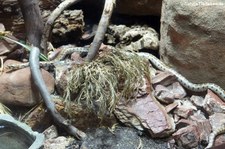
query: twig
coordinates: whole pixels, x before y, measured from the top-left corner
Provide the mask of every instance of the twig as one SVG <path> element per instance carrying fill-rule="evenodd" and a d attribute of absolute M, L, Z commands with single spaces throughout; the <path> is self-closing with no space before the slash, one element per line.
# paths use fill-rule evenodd
<path fill-rule="evenodd" d="M 59 16 L 62 12 L 64 10 L 74 4 L 80 1 L 81 0 L 66 0 L 59 4 L 59 5 L 50 15 L 48 18 L 48 19 L 45 24 L 44 31 L 42 36 L 41 45 L 42 50 L 43 48 L 44 54 L 47 54 L 47 42 L 49 39 L 52 29 L 53 24 L 54 22 Z"/>
<path fill-rule="evenodd" d="M 96 34 L 92 43 L 90 47 L 90 49 L 86 58 L 87 61 L 89 62 L 93 60 L 97 54 L 98 51 L 103 41 L 104 36 L 107 28 L 109 24 L 110 19 L 113 11 L 114 6 L 116 2 L 115 1 L 117 0 L 105 0 L 105 3 L 102 15 L 97 29 Z"/>
<path fill-rule="evenodd" d="M 51 97 L 45 84 L 44 80 L 43 80 L 39 65 L 39 56 L 40 52 L 39 48 L 35 47 L 32 47 L 32 51 L 31 49 L 29 60 L 31 72 L 34 82 L 36 85 L 41 95 L 46 106 L 53 118 L 57 125 L 65 129 L 67 132 L 76 137 L 79 139 L 84 139 L 86 136 L 86 134 L 70 124 L 58 113 L 55 107 L 55 104 L 52 102 Z"/>

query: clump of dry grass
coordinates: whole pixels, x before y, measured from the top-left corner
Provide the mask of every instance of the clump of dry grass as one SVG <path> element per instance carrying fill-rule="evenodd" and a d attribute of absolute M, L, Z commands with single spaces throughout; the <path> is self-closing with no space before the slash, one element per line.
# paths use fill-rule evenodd
<path fill-rule="evenodd" d="M 128 101 L 129 101 L 134 94 L 138 89 L 144 83 L 143 78 L 144 77 L 150 80 L 150 72 L 148 62 L 137 55 L 133 52 L 115 50 L 107 52 L 100 56 L 95 60 L 91 62 L 80 65 L 76 65 L 69 73 L 68 80 L 65 97 L 68 110 L 71 100 L 70 96 L 76 94 L 76 98 L 72 100 L 80 104 L 85 105 L 89 109 L 94 109 L 98 111 L 100 116 L 102 116 L 107 112 L 111 113 L 114 109 L 118 101 L 122 97 Z"/>

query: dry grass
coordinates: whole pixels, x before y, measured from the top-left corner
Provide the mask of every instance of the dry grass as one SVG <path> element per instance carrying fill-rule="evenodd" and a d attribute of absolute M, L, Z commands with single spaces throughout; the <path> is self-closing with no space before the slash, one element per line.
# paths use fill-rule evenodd
<path fill-rule="evenodd" d="M 114 49 L 114 50 L 106 52 L 95 60 L 91 62 L 80 65 L 76 65 L 69 73 L 68 80 L 65 97 L 66 101 L 67 108 L 68 112 L 70 108 L 71 95 L 76 95 L 76 98 L 71 100 L 79 104 L 84 105 L 89 109 L 96 110 L 101 117 L 104 113 L 108 112 L 112 113 L 118 101 L 122 97 L 128 101 L 137 93 L 138 87 L 142 86 L 144 82 L 142 77 L 144 77 L 150 80 L 150 72 L 148 62 L 137 55 L 133 52 L 128 53 L 127 51 L 121 51 Z"/>

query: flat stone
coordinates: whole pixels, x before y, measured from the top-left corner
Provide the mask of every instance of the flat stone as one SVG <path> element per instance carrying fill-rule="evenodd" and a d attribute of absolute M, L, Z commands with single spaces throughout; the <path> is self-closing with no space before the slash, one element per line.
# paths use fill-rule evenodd
<path fill-rule="evenodd" d="M 215 93 L 210 90 L 208 90 L 204 100 L 204 103 L 203 108 L 207 111 L 209 115 L 211 115 L 215 113 L 224 113 L 225 111 L 225 104 Z"/>
<path fill-rule="evenodd" d="M 125 116 L 130 118 L 135 117 L 136 119 L 135 124 L 130 124 L 133 125 L 137 125 L 139 122 L 139 125 L 148 130 L 152 137 L 163 137 L 167 136 L 173 132 L 174 130 L 174 124 L 172 120 L 167 114 L 163 106 L 155 99 L 152 96 L 148 95 L 137 99 L 135 102 L 129 103 L 129 104 L 125 106 L 121 104 L 122 105 L 117 105 L 116 109 L 121 110 L 123 109 L 123 113 Z M 133 121 L 129 122 L 132 123 Z"/>
<path fill-rule="evenodd" d="M 166 106 L 165 107 L 165 108 L 167 112 L 168 113 L 175 109 L 178 105 L 178 103 L 176 102 L 174 102 Z"/>
<path fill-rule="evenodd" d="M 194 109 L 193 109 L 190 107 L 183 105 L 179 105 L 181 106 L 177 106 L 174 112 L 175 114 L 183 118 L 187 118 L 194 113 Z"/>
<path fill-rule="evenodd" d="M 182 86 L 178 82 L 174 82 L 173 84 L 167 87 L 165 87 L 161 85 L 157 85 L 155 88 L 155 94 L 156 98 L 160 100 L 162 102 L 167 103 L 171 103 L 175 100 L 184 98 L 186 96 L 186 92 Z"/>
<path fill-rule="evenodd" d="M 174 82 L 176 81 L 176 77 L 172 74 L 168 72 L 159 71 L 159 73 L 153 77 L 152 78 L 151 83 L 152 81 L 153 87 L 154 87 L 160 84 L 161 85 L 166 86 L 170 85 Z"/>

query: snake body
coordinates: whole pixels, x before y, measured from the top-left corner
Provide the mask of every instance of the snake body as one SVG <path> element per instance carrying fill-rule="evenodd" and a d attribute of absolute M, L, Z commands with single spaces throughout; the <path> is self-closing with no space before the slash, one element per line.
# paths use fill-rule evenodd
<path fill-rule="evenodd" d="M 46 67 L 60 65 L 65 65 L 63 66 L 74 64 L 79 64 L 78 62 L 70 61 L 63 61 L 63 60 L 66 56 L 67 55 L 74 53 L 72 52 L 77 52 L 81 53 L 84 52 L 88 52 L 88 48 L 84 47 L 70 47 L 62 50 L 62 52 L 58 51 L 54 51 L 50 53 L 48 57 L 50 61 L 39 62 L 40 67 Z M 4 69 L 6 72 L 21 69 L 28 67 L 29 67 L 29 63 L 21 63 L 19 64 L 11 64 L 4 67 Z"/>
<path fill-rule="evenodd" d="M 214 143 L 214 141 L 217 135 L 224 133 L 225 133 L 225 125 L 222 125 L 222 126 L 218 128 L 214 131 L 213 130 L 213 134 L 212 132 L 209 137 L 209 141 L 207 147 L 204 149 L 207 149 L 212 148 L 212 147 Z"/>
<path fill-rule="evenodd" d="M 213 83 L 208 83 L 196 84 L 189 81 L 183 76 L 173 69 L 172 69 L 167 66 L 157 58 L 151 54 L 142 52 L 141 51 L 138 55 L 146 58 L 150 60 L 150 61 L 156 68 L 160 70 L 169 72 L 176 76 L 178 81 L 186 88 L 193 91 L 198 92 L 207 91 L 207 89 L 209 89 L 211 90 L 219 96 L 225 103 L 225 91 L 219 86 Z"/>
<path fill-rule="evenodd" d="M 84 52 L 88 52 L 88 49 L 90 48 L 84 47 L 63 47 L 65 48 L 61 47 L 63 48 L 62 53 L 61 52 L 56 50 L 51 52 L 50 52 L 48 56 L 49 60 L 59 61 L 63 60 L 66 56 L 67 55 L 72 54 L 74 52 L 80 52 L 78 53 Z"/>
<path fill-rule="evenodd" d="M 174 70 L 170 68 L 167 66 L 157 58 L 151 54 L 142 52 L 141 51 L 138 55 L 146 58 L 158 69 L 160 70 L 169 72 L 176 76 L 178 81 L 186 88 L 193 91 L 198 92 L 206 91 L 208 89 L 212 90 L 215 93 L 225 102 L 225 91 L 219 86 L 215 84 L 211 83 L 195 84 L 189 81 L 183 76 Z M 222 125 L 222 126 L 218 128 L 210 134 L 208 141 L 209 142 L 207 147 L 205 148 L 207 149 L 212 147 L 216 136 L 220 134 L 225 133 L 225 125 Z"/>

